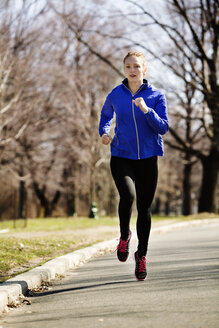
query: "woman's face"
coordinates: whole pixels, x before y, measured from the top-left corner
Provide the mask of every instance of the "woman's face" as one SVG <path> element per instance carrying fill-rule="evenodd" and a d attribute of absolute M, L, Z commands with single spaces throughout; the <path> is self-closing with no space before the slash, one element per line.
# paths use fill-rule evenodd
<path fill-rule="evenodd" d="M 130 56 L 125 60 L 124 67 L 125 76 L 127 77 L 130 82 L 140 82 L 142 83 L 144 77 L 147 69 L 146 68 L 143 63 L 143 61 L 141 57 L 134 56 Z"/>

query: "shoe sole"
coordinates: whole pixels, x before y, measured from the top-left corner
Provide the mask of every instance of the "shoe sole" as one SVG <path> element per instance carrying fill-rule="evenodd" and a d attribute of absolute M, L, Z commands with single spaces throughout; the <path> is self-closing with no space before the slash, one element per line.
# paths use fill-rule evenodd
<path fill-rule="evenodd" d="M 141 279 L 140 279 L 135 275 L 137 274 L 134 274 L 137 281 L 145 281 L 147 279 L 147 275 L 145 278 Z"/>
<path fill-rule="evenodd" d="M 128 260 L 129 256 L 129 254 L 127 258 L 127 259 L 123 261 L 118 258 L 118 255 L 117 257 L 118 261 L 124 263 Z"/>
<path fill-rule="evenodd" d="M 141 279 L 140 279 L 137 277 L 135 272 L 134 271 L 134 275 L 137 281 L 145 281 L 147 278 L 147 274 L 145 278 Z M 135 256 L 135 252 L 134 254 L 134 260 L 136 264 Z"/>
<path fill-rule="evenodd" d="M 127 258 L 127 259 L 123 261 L 118 258 L 118 255 L 117 258 L 119 261 L 120 262 L 124 263 L 128 260 L 129 256 L 129 252 Z M 130 230 L 131 235 L 129 240 L 129 244 L 130 243 L 132 235 L 132 233 Z"/>

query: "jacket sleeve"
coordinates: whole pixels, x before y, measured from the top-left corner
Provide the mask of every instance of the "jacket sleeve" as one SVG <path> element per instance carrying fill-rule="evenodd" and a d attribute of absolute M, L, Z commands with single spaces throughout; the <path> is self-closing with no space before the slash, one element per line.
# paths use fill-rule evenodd
<path fill-rule="evenodd" d="M 114 110 L 110 99 L 110 95 L 108 95 L 103 106 L 101 113 L 99 127 L 99 133 L 101 137 L 104 134 L 109 134 L 110 130 L 111 123 L 114 115 Z"/>
<path fill-rule="evenodd" d="M 148 123 L 155 132 L 159 134 L 164 135 L 168 130 L 169 126 L 167 112 L 167 108 L 166 99 L 164 95 L 162 94 L 160 94 L 157 102 L 154 109 L 150 108 L 147 114 L 145 114 L 146 119 Z"/>

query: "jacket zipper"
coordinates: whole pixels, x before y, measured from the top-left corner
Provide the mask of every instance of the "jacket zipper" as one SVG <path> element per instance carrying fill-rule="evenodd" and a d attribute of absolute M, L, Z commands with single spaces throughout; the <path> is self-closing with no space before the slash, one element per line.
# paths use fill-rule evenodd
<path fill-rule="evenodd" d="M 136 132 L 137 145 L 138 153 L 138 159 L 140 159 L 140 151 L 139 140 L 138 131 L 137 124 L 134 111 L 134 103 L 132 102 L 132 108 L 133 118 L 135 126 Z M 132 96 L 132 100 L 134 99 L 134 96 Z"/>
<path fill-rule="evenodd" d="M 137 146 L 138 154 L 138 158 L 140 161 L 140 152 L 139 137 L 138 133 L 137 124 L 134 112 L 134 104 L 132 101 L 132 108 L 133 118 L 135 126 L 136 132 Z M 132 100 L 133 100 L 135 95 L 142 89 L 143 85 L 139 88 L 137 92 L 133 95 L 128 87 L 124 84 L 123 84 L 128 90 L 132 95 Z"/>

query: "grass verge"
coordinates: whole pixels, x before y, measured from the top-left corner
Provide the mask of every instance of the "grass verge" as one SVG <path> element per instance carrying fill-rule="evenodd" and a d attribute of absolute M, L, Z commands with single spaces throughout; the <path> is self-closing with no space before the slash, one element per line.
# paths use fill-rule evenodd
<path fill-rule="evenodd" d="M 76 250 L 104 240 L 116 237 L 118 233 L 114 227 L 118 227 L 118 218 L 102 218 L 98 220 L 83 218 L 77 218 L 50 218 L 22 220 L 16 220 L 16 223 L 12 220 L 4 221 L 0 222 L 0 230 L 9 229 L 8 233 L 0 234 L 0 283 L 20 273 L 24 272 L 53 258 Z"/>
<path fill-rule="evenodd" d="M 32 268 L 36 266 L 44 263 L 49 260 L 53 258 L 73 251 L 82 247 L 89 246 L 91 243 L 83 238 L 82 237 L 74 238 L 62 236 L 58 237 L 51 236 L 51 237 L 36 238 L 24 239 L 16 238 L 12 237 L 0 238 L 0 247 L 1 251 L 0 266 L 0 283 L 20 273 L 27 271 Z M 95 240 L 96 243 L 101 240 Z"/>
<path fill-rule="evenodd" d="M 40 218 L 24 220 L 25 219 L 12 220 L 0 221 L 0 230 L 10 229 L 10 232 L 15 232 L 23 231 L 27 232 L 38 231 L 56 231 L 72 229 L 79 229 L 90 228 L 100 226 L 112 226 L 118 224 L 118 218 L 111 218 L 107 217 L 105 218 L 101 218 L 97 220 L 95 219 L 91 219 L 83 217 L 75 217 L 71 218 Z"/>

